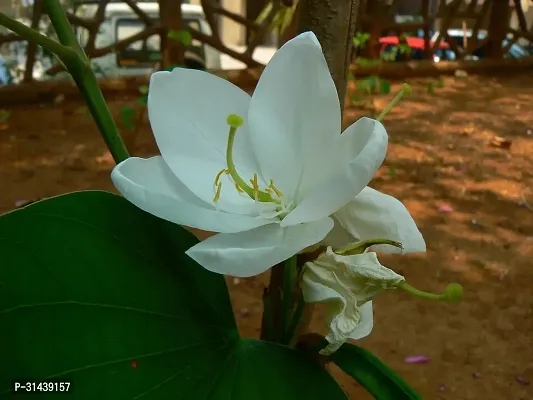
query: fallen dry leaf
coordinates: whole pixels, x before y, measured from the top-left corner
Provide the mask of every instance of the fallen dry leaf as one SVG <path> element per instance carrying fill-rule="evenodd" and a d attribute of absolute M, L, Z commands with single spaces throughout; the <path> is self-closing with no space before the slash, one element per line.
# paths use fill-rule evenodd
<path fill-rule="evenodd" d="M 504 149 L 509 149 L 512 143 L 512 141 L 499 136 L 496 136 L 491 140 L 491 144 L 492 146 Z"/>

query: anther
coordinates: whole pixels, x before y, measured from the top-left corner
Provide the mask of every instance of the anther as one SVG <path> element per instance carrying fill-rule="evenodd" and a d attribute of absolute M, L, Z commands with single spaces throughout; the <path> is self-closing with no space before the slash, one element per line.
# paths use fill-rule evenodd
<path fill-rule="evenodd" d="M 215 180 L 215 186 L 218 186 L 220 178 L 221 177 L 223 173 L 229 174 L 229 170 L 227 169 L 223 169 L 217 173 Z"/>
<path fill-rule="evenodd" d="M 213 199 L 213 203 L 217 203 L 219 200 L 221 192 L 222 183 L 219 182 L 217 185 L 217 189 Z"/>
<path fill-rule="evenodd" d="M 283 197 L 283 194 L 279 189 L 278 190 L 274 184 L 273 179 L 270 179 L 270 181 L 269 188 L 270 188 L 275 192 L 278 197 Z"/>
<path fill-rule="evenodd" d="M 254 173 L 254 175 L 253 179 L 250 179 L 253 189 L 254 198 L 257 202 L 259 195 L 259 191 L 258 178 L 257 173 Z"/>

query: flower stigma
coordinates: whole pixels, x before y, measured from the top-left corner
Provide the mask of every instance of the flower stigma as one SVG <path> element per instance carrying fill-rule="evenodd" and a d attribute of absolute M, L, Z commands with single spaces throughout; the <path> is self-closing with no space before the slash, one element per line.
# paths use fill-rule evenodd
<path fill-rule="evenodd" d="M 218 172 L 215 178 L 214 185 L 215 194 L 213 198 L 213 203 L 218 203 L 220 199 L 222 182 L 220 181 L 223 174 L 229 175 L 234 182 L 236 190 L 240 193 L 246 194 L 257 203 L 274 203 L 278 205 L 274 213 L 263 217 L 277 217 L 281 219 L 289 212 L 293 204 L 293 201 L 286 203 L 283 193 L 275 186 L 273 179 L 271 179 L 268 187 L 263 190 L 259 187 L 258 174 L 254 173 L 252 179 L 249 179 L 249 185 L 238 173 L 233 160 L 233 148 L 237 129 L 243 125 L 244 121 L 241 116 L 234 114 L 230 114 L 227 118 L 227 123 L 230 127 L 229 132 L 226 156 L 227 167 Z"/>
<path fill-rule="evenodd" d="M 403 82 L 401 91 L 396 95 L 394 99 L 390 102 L 376 119 L 376 120 L 381 122 L 386 115 L 391 111 L 393 107 L 399 103 L 404 96 L 405 95 L 409 95 L 412 93 L 412 89 L 410 85 L 406 83 L 404 83 Z"/>

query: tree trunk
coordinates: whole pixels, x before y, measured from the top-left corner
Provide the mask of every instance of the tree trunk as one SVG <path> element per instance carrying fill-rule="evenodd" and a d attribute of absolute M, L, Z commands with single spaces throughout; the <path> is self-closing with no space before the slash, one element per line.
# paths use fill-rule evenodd
<path fill-rule="evenodd" d="M 508 0 L 493 0 L 492 3 L 489 23 L 488 34 L 487 53 L 488 57 L 494 59 L 503 58 L 502 42 L 506 38 L 506 34 L 509 27 L 510 16 L 511 8 Z"/>
<path fill-rule="evenodd" d="M 184 45 L 179 41 L 168 38 L 168 32 L 173 31 L 182 31 L 181 1 L 173 0 L 158 0 L 160 9 L 160 14 L 161 22 L 165 28 L 164 33 L 161 34 L 161 70 L 173 65 L 184 65 Z"/>
<path fill-rule="evenodd" d="M 354 36 L 357 17 L 357 12 L 359 8 L 359 0 L 300 0 L 299 6 L 300 32 L 309 31 L 313 31 L 322 45 L 323 51 L 338 92 L 342 110 L 344 102 L 346 87 L 347 72 L 350 61 L 352 42 Z"/>

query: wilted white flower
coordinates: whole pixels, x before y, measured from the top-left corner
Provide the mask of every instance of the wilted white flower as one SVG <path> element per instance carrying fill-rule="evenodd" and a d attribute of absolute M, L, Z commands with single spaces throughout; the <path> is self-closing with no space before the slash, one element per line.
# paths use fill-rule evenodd
<path fill-rule="evenodd" d="M 325 303 L 328 308 L 328 326 L 329 330 L 326 339 L 330 344 L 319 352 L 324 355 L 328 355 L 334 352 L 348 339 L 359 339 L 369 335 L 373 327 L 372 299 L 383 290 L 395 288 L 399 282 L 405 281 L 403 277 L 379 263 L 376 253 L 372 252 L 345 256 L 334 253 L 329 246 L 327 251 L 316 260 L 305 264 L 302 283 L 302 291 L 305 301 L 309 303 Z"/>

